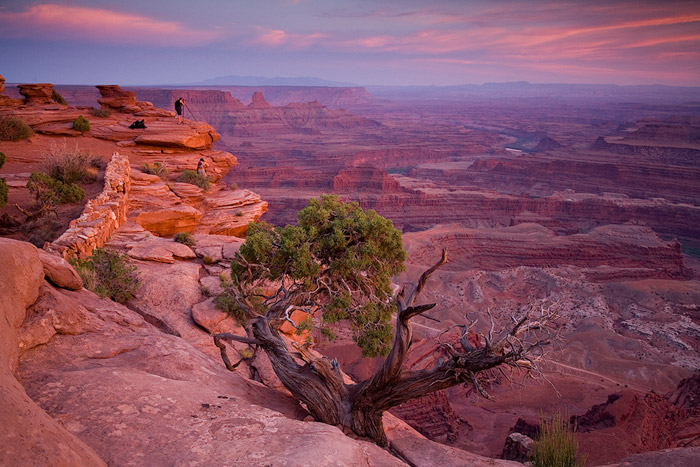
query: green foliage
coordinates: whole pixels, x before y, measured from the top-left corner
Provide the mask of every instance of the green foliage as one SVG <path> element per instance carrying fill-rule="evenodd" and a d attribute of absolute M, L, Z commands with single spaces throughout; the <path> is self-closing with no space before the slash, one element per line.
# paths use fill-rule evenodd
<path fill-rule="evenodd" d="M 83 133 L 89 131 L 91 127 L 89 121 L 81 115 L 79 115 L 73 122 L 73 128 Z"/>
<path fill-rule="evenodd" d="M 95 116 L 93 117 L 104 118 L 108 117 L 111 115 L 111 111 L 108 109 L 98 109 L 94 108 L 90 110 L 90 115 Z"/>
<path fill-rule="evenodd" d="M 89 152 L 80 150 L 77 144 L 72 148 L 68 148 L 65 139 L 61 144 L 52 143 L 47 154 L 45 154 L 42 164 L 43 171 L 53 178 L 64 183 L 90 183 L 96 180 L 98 170 L 102 163 L 100 156 L 93 156 Z"/>
<path fill-rule="evenodd" d="M 6 160 L 6 155 L 2 152 L 0 152 L 0 168 L 2 168 Z"/>
<path fill-rule="evenodd" d="M 145 163 L 141 166 L 140 170 L 145 173 L 149 174 L 156 175 L 162 178 L 168 175 L 168 171 L 166 166 L 160 162 L 156 162 L 151 165 L 147 163 Z"/>
<path fill-rule="evenodd" d="M 53 204 L 78 203 L 85 197 L 85 193 L 79 186 L 74 183 L 65 183 L 50 176 L 42 172 L 33 172 L 26 186 L 33 195 L 38 205 L 43 205 L 48 203 Z"/>
<path fill-rule="evenodd" d="M 225 292 L 217 296 L 214 300 L 215 307 L 227 313 L 235 319 L 236 323 L 240 326 L 245 324 L 249 317 L 245 310 L 239 306 L 233 294 L 226 290 Z"/>
<path fill-rule="evenodd" d="M 578 459 L 578 443 L 575 436 L 576 426 L 572 427 L 567 417 L 564 416 L 558 411 L 553 414 L 551 420 L 546 420 L 542 415 L 541 420 L 541 431 L 538 440 L 534 443 L 533 452 L 533 457 L 530 464 L 534 467 L 583 467 L 585 464 L 585 459 Z"/>
<path fill-rule="evenodd" d="M 215 263 L 216 262 L 214 258 L 210 256 L 204 256 L 203 259 L 203 263 L 206 265 L 210 265 Z"/>
<path fill-rule="evenodd" d="M 182 232 L 175 234 L 174 239 L 175 242 L 181 243 L 187 246 L 191 247 L 195 246 L 195 241 L 194 237 L 191 233 L 185 232 Z"/>
<path fill-rule="evenodd" d="M 9 196 L 9 188 L 4 179 L 0 177 L 0 208 L 4 207 L 8 202 Z"/>
<path fill-rule="evenodd" d="M 34 132 L 30 126 L 25 123 L 22 119 L 14 117 L 7 117 L 0 120 L 0 140 L 7 141 L 18 141 L 26 139 L 33 136 Z"/>
<path fill-rule="evenodd" d="M 208 190 L 210 186 L 210 182 L 208 178 L 197 173 L 195 170 L 185 169 L 179 176 L 177 180 L 181 182 L 189 183 L 198 186 L 204 190 Z"/>
<path fill-rule="evenodd" d="M 104 298 L 107 297 L 119 303 L 124 303 L 131 299 L 139 284 L 137 267 L 129 263 L 127 255 L 122 255 L 111 249 L 97 248 L 89 258 L 72 260 L 71 262 L 83 281 L 83 286 Z"/>
<path fill-rule="evenodd" d="M 62 105 L 67 105 L 67 103 L 65 99 L 54 89 L 52 89 L 52 95 L 51 99 L 52 101 Z"/>
<path fill-rule="evenodd" d="M 342 320 L 348 321 L 354 333 L 354 340 L 366 356 L 384 355 L 389 352 L 393 331 L 389 320 L 395 309 L 392 299 L 391 278 L 402 270 L 405 257 L 400 234 L 390 221 L 380 216 L 373 210 L 365 211 L 356 203 L 341 203 L 336 196 L 324 195 L 320 200 L 314 199 L 298 214 L 299 226 L 274 227 L 263 222 L 250 225 L 247 237 L 232 265 L 231 276 L 234 290 L 243 290 L 254 286 L 281 282 L 288 285 L 295 295 L 295 304 L 302 306 L 318 306 L 320 313 L 314 324 L 321 329 L 321 335 L 332 335 L 331 325 Z M 251 269 L 248 264 L 261 265 Z"/>

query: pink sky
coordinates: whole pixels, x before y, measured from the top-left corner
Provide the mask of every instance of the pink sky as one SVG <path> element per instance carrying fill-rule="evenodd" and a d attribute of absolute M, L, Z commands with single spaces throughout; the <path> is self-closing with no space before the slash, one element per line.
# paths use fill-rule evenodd
<path fill-rule="evenodd" d="M 67 83 L 117 82 L 123 84 L 157 84 L 191 82 L 224 75 L 312 76 L 361 84 L 434 85 L 513 81 L 591 83 L 700 85 L 700 1 L 632 2 L 397 0 L 393 1 L 261 0 L 254 2 L 199 1 L 195 2 L 149 1 L 63 1 L 27 3 L 19 0 L 5 0 L 0 8 L 0 47 L 3 56 L 1 73 L 10 81 L 49 81 Z"/>

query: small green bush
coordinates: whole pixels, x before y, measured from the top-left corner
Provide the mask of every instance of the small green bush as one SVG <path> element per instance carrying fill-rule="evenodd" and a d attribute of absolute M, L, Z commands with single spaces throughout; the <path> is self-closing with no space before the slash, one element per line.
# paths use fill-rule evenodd
<path fill-rule="evenodd" d="M 79 186 L 74 183 L 65 183 L 50 176 L 43 172 L 32 172 L 26 186 L 34 197 L 38 205 L 75 203 L 80 202 L 85 197 L 85 193 Z"/>
<path fill-rule="evenodd" d="M 90 183 L 96 180 L 97 173 L 102 163 L 101 157 L 91 155 L 89 152 L 80 150 L 76 142 L 75 148 L 68 148 L 65 138 L 61 144 L 52 143 L 48 153 L 44 155 L 42 166 L 43 171 L 52 177 L 65 183 L 77 183 L 75 182 Z"/>
<path fill-rule="evenodd" d="M 93 117 L 104 118 L 108 117 L 111 115 L 111 111 L 107 109 L 98 109 L 94 108 L 90 110 L 90 115 L 95 116 Z"/>
<path fill-rule="evenodd" d="M 542 415 L 540 436 L 533 446 L 533 457 L 531 463 L 532 467 L 581 467 L 585 466 L 585 459 L 578 459 L 578 443 L 575 436 L 576 427 L 572 427 L 567 417 L 562 416 L 560 412 L 556 411 L 550 420 L 546 420 Z"/>
<path fill-rule="evenodd" d="M 26 139 L 33 136 L 34 132 L 30 126 L 25 123 L 22 119 L 14 117 L 7 117 L 0 120 L 0 140 L 7 141 L 18 141 Z"/>
<path fill-rule="evenodd" d="M 81 115 L 79 115 L 73 122 L 73 128 L 83 133 L 89 131 L 91 127 L 90 126 L 90 122 Z"/>
<path fill-rule="evenodd" d="M 6 155 L 2 152 L 0 152 L 0 168 L 2 168 L 6 160 Z"/>
<path fill-rule="evenodd" d="M 8 202 L 9 196 L 9 188 L 4 179 L 0 177 L 0 208 L 4 207 Z"/>
<path fill-rule="evenodd" d="M 210 256 L 204 256 L 203 261 L 204 264 L 206 265 L 210 265 L 215 263 L 216 261 Z"/>
<path fill-rule="evenodd" d="M 78 259 L 71 261 L 76 271 L 82 277 L 84 286 L 104 298 L 107 297 L 119 303 L 125 303 L 132 297 L 139 284 L 137 267 L 129 263 L 128 257 L 113 250 L 97 248 L 89 258 L 83 259 Z"/>
<path fill-rule="evenodd" d="M 67 103 L 65 99 L 54 89 L 52 89 L 52 95 L 51 99 L 52 101 L 62 105 L 67 105 Z"/>
<path fill-rule="evenodd" d="M 191 247 L 195 246 L 195 240 L 193 235 L 187 232 L 181 232 L 174 235 L 174 241 L 181 243 L 187 246 Z"/>
<path fill-rule="evenodd" d="M 177 180 L 181 182 L 189 183 L 198 186 L 204 190 L 208 190 L 210 186 L 210 183 L 208 178 L 204 176 L 197 174 L 195 170 L 185 169 L 180 175 Z"/>
<path fill-rule="evenodd" d="M 162 162 L 156 162 L 151 165 L 147 163 L 143 164 L 140 169 L 143 172 L 149 174 L 156 175 L 162 178 L 167 176 L 168 172 L 167 167 Z"/>

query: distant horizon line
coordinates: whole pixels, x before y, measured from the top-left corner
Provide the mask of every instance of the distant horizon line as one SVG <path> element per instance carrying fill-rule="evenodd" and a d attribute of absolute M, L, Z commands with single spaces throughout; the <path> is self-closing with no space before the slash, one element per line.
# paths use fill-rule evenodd
<path fill-rule="evenodd" d="M 484 82 L 480 84 L 470 83 L 437 85 L 433 84 L 355 84 L 351 83 L 345 84 L 260 84 L 208 84 L 203 82 L 187 83 L 116 83 L 112 82 L 92 83 L 75 83 L 40 81 L 19 81 L 15 82 L 5 81 L 4 86 L 15 86 L 25 84 L 37 84 L 44 83 L 62 86 L 83 86 L 116 85 L 126 87 L 167 87 L 178 88 L 195 87 L 221 87 L 225 86 L 234 87 L 316 87 L 343 88 L 442 88 L 475 87 L 497 85 L 557 86 L 600 87 L 655 87 L 678 88 L 700 88 L 700 84 L 696 85 L 678 85 L 657 83 L 653 84 L 628 84 L 606 83 L 573 83 L 559 82 L 497 81 Z"/>

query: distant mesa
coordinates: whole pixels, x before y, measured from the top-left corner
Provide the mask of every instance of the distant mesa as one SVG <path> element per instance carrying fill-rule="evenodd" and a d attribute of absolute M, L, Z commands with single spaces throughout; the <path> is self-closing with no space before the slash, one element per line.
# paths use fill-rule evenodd
<path fill-rule="evenodd" d="M 537 145 L 532 151 L 535 152 L 544 152 L 557 149 L 564 147 L 560 143 L 548 136 L 546 136 L 541 139 Z"/>
<path fill-rule="evenodd" d="M 273 107 L 265 99 L 262 92 L 254 92 L 252 98 L 252 103 L 247 107 L 254 109 L 269 108 Z"/>

